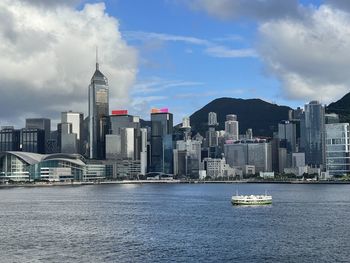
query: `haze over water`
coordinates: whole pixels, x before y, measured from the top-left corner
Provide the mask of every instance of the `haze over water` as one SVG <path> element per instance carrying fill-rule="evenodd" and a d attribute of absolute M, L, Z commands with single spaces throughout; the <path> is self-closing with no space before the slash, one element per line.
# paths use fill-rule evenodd
<path fill-rule="evenodd" d="M 104 185 L 73 187 L 24 188 L 0 189 L 1 255 L 1 262 L 192 262 L 348 262 L 350 254 L 349 248 L 350 240 L 350 185 L 298 185 L 276 184 L 248 184 L 154 185 Z M 236 190 L 243 194 L 258 194 L 266 191 L 273 196 L 273 205 L 258 207 L 233 207 L 229 200 Z"/>

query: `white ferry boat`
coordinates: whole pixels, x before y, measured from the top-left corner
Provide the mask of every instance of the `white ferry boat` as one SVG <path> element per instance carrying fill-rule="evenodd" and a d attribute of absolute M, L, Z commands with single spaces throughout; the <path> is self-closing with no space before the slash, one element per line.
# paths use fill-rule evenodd
<path fill-rule="evenodd" d="M 233 205 L 267 205 L 272 204 L 272 196 L 270 195 L 264 194 L 266 195 L 238 195 L 232 196 L 231 201 Z"/>

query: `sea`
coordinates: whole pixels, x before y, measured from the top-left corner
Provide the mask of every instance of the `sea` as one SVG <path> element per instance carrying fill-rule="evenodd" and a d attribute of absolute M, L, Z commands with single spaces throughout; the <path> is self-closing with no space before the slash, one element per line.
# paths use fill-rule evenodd
<path fill-rule="evenodd" d="M 130 184 L 126 185 L 104 185 L 0 188 L 0 262 L 172 262 L 350 262 L 350 185 L 302 184 Z M 265 206 L 233 206 L 229 199 L 236 194 L 262 194 L 266 192 L 273 196 L 273 204 Z"/>

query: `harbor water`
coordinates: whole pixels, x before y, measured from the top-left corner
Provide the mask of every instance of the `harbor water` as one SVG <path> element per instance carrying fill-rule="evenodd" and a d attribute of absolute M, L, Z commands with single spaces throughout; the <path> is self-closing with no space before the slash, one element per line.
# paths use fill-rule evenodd
<path fill-rule="evenodd" d="M 131 185 L 102 185 L 51 187 L 24 187 L 0 189 L 0 221 L 1 225 L 0 262 L 350 262 L 350 185 L 288 184 L 152 184 Z M 273 204 L 265 206 L 233 206 L 230 201 L 237 191 L 241 194 L 264 194 L 266 190 L 273 198 Z"/>

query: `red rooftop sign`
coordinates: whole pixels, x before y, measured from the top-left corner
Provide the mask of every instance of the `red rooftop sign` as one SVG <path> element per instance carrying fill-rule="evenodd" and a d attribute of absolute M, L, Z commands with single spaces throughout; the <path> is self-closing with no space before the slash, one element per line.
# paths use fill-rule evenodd
<path fill-rule="evenodd" d="M 112 115 L 127 115 L 128 113 L 128 111 L 126 110 L 112 110 Z"/>

